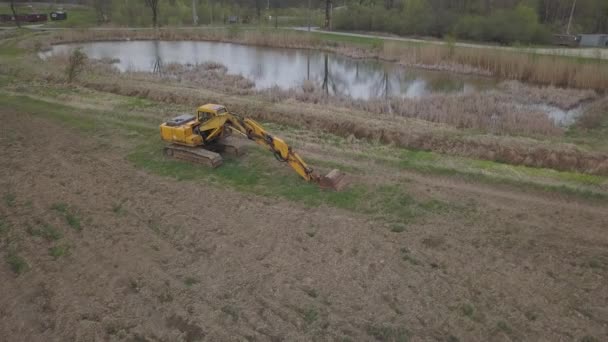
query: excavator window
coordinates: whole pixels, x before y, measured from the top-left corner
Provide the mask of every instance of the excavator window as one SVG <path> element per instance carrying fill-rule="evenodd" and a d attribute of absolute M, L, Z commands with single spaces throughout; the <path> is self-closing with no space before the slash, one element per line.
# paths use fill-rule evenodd
<path fill-rule="evenodd" d="M 199 111 L 198 114 L 198 119 L 201 123 L 202 122 L 206 121 L 212 118 L 213 116 L 211 113 L 207 112 Z"/>

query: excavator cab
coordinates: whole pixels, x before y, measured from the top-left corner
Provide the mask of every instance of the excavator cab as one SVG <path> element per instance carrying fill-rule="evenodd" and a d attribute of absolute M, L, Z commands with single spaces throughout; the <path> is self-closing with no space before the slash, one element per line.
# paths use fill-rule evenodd
<path fill-rule="evenodd" d="M 214 104 L 205 104 L 207 105 L 200 106 L 197 111 L 197 119 L 201 124 L 217 116 L 228 112 L 225 106 Z"/>

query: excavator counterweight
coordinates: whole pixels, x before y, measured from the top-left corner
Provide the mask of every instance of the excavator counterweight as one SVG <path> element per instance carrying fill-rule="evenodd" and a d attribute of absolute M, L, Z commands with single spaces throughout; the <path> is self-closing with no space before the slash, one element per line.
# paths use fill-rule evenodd
<path fill-rule="evenodd" d="M 262 125 L 253 120 L 229 113 L 225 107 L 217 104 L 206 104 L 198 108 L 195 116 L 186 114 L 178 116 L 160 125 L 161 138 L 170 144 L 165 147 L 165 154 L 174 158 L 202 164 L 215 168 L 221 165 L 222 161 L 221 153 L 229 153 L 236 156 L 244 154 L 244 147 L 230 136 L 233 132 L 241 135 L 268 149 L 279 161 L 287 163 L 294 171 L 307 181 L 317 183 L 321 188 L 339 191 L 347 185 L 345 174 L 336 169 L 332 170 L 325 176 L 320 176 L 304 162 L 302 158 L 282 139 L 274 136 L 265 130 Z"/>

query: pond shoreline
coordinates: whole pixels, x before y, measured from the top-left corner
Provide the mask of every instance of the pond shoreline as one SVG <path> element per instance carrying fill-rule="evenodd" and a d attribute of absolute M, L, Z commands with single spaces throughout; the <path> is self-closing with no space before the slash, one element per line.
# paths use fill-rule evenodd
<path fill-rule="evenodd" d="M 45 41 L 33 39 L 26 44 L 31 50 L 40 51 L 58 43 L 76 43 L 100 41 L 166 40 L 171 41 L 213 41 L 267 47 L 309 49 L 339 54 L 354 59 L 371 59 L 428 70 L 448 71 L 453 73 L 494 77 L 501 80 L 511 79 L 539 85 L 554 85 L 560 87 L 601 90 L 608 89 L 608 62 L 598 61 L 585 61 L 581 63 L 573 58 L 533 54 L 525 51 L 507 51 L 488 49 L 468 49 L 450 44 L 441 45 L 431 44 L 408 44 L 386 41 L 366 48 L 360 45 L 340 43 L 324 40 L 317 35 L 294 31 L 254 31 L 228 30 L 221 28 L 210 30 L 175 30 L 169 29 L 147 30 L 102 30 L 55 31 L 41 36 Z"/>

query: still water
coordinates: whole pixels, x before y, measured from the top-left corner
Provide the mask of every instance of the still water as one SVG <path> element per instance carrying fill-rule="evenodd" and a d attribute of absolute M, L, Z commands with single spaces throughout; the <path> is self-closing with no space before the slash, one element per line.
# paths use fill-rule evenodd
<path fill-rule="evenodd" d="M 496 81 L 490 78 L 475 76 L 465 76 L 447 72 L 429 71 L 405 67 L 373 60 L 357 60 L 338 55 L 314 51 L 291 49 L 281 49 L 225 43 L 185 41 L 181 42 L 165 41 L 124 41 L 120 42 L 95 42 L 76 44 L 56 45 L 49 51 L 42 54 L 43 57 L 68 51 L 78 46 L 91 58 L 108 58 L 120 60 L 114 65 L 122 71 L 154 71 L 170 63 L 190 64 L 194 65 L 209 62 L 220 63 L 227 67 L 228 73 L 241 75 L 255 82 L 256 88 L 263 89 L 275 86 L 285 89 L 301 86 L 305 80 L 311 81 L 318 87 L 333 95 L 341 95 L 359 99 L 398 97 L 414 98 L 436 93 L 465 93 L 476 92 L 495 87 Z"/>

